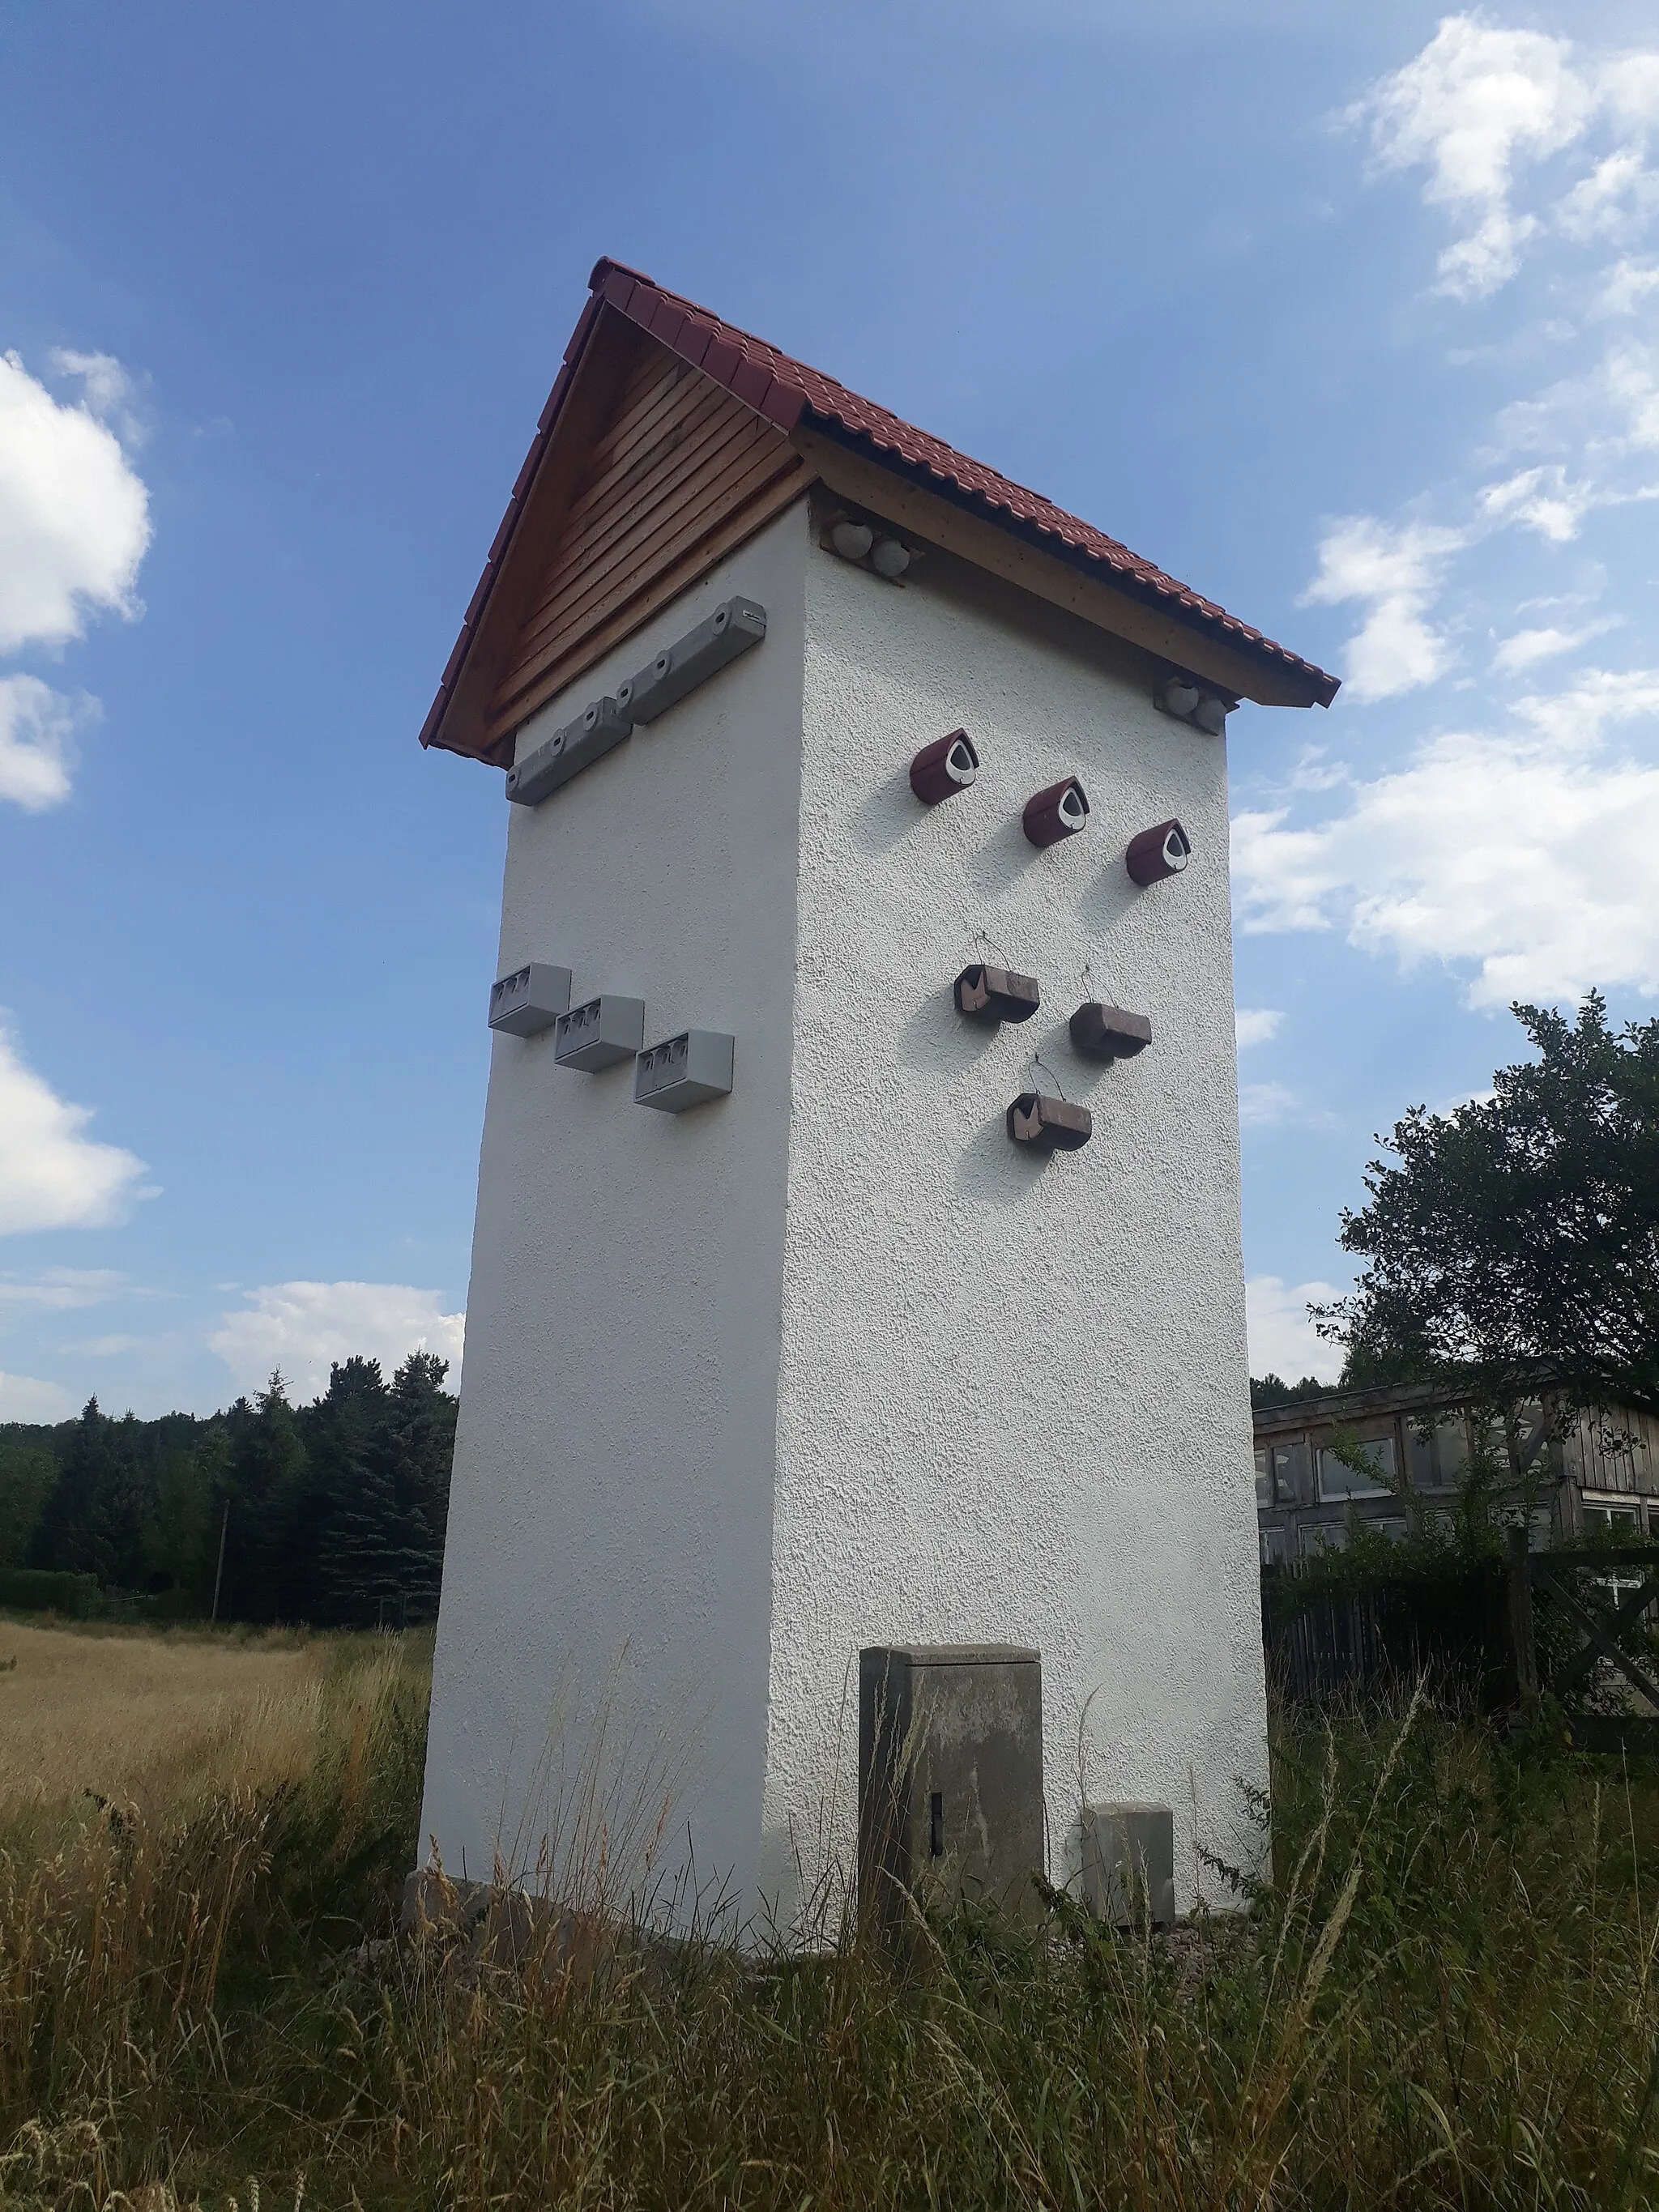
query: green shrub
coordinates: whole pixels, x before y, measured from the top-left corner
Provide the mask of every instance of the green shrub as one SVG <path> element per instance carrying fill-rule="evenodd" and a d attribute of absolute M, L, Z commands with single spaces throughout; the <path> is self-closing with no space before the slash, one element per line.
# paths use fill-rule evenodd
<path fill-rule="evenodd" d="M 100 1594 L 96 1577 L 88 1574 L 21 1568 L 0 1568 L 0 1607 L 26 1611 L 50 1611 L 76 1619 L 91 1618 L 97 1611 Z"/>

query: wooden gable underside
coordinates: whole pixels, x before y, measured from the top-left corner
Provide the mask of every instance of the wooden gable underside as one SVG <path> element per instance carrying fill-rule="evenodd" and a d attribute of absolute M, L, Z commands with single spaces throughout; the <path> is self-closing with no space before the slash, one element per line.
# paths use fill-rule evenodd
<path fill-rule="evenodd" d="M 785 433 L 645 333 L 610 333 L 583 363 L 585 406 L 573 406 L 565 453 L 556 437 L 532 491 L 498 604 L 489 610 L 493 647 L 480 670 L 477 750 L 486 758 L 510 761 L 514 732 L 544 702 L 805 490 L 811 473 Z M 598 426 L 577 454 L 569 451 L 582 437 L 585 415 Z"/>

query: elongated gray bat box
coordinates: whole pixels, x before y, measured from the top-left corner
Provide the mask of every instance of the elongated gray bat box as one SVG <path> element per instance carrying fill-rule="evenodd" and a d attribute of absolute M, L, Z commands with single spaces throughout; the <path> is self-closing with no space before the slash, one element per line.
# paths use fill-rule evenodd
<path fill-rule="evenodd" d="M 590 704 L 579 719 L 560 729 L 507 773 L 506 796 L 513 803 L 535 806 L 631 734 L 632 721 L 616 699 L 608 696 Z"/>
<path fill-rule="evenodd" d="M 617 708 L 637 723 L 651 722 L 742 653 L 761 642 L 766 635 L 767 613 L 760 604 L 737 595 L 719 605 L 714 614 L 659 654 L 653 661 L 620 685 L 617 694 Z"/>
<path fill-rule="evenodd" d="M 1111 1926 L 1129 1927 L 1146 1919 L 1166 1927 L 1175 1921 L 1173 1810 L 1166 1805 L 1122 1802 L 1087 1805 L 1082 1809 L 1082 1890 L 1085 1907 Z"/>
<path fill-rule="evenodd" d="M 500 978 L 490 989 L 489 1024 L 494 1030 L 522 1036 L 533 1036 L 554 1025 L 568 1006 L 573 976 L 569 968 L 533 962 Z"/>
<path fill-rule="evenodd" d="M 554 1054 L 556 1064 L 585 1072 L 596 1072 L 635 1056 L 642 1045 L 644 1002 L 640 999 L 606 994 L 562 1013 L 556 1024 Z"/>
<path fill-rule="evenodd" d="M 732 1092 L 733 1084 L 734 1039 L 730 1034 L 692 1029 L 640 1053 L 635 1062 L 634 1102 L 675 1114 Z"/>

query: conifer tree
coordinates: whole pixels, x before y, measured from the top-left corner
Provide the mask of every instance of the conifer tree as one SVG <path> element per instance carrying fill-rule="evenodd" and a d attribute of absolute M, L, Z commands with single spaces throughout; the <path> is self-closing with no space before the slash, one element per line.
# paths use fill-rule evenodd
<path fill-rule="evenodd" d="M 308 1413 L 307 1430 L 313 1465 L 316 1542 L 310 1577 L 315 1618 L 339 1626 L 372 1626 L 378 1607 L 393 1586 L 385 1556 L 394 1547 L 391 1510 L 377 1500 L 377 1443 L 386 1421 L 387 1394 L 378 1361 L 355 1356 L 331 1366 L 329 1389 Z"/>
<path fill-rule="evenodd" d="M 112 1468 L 113 1448 L 110 1435 L 114 1425 L 102 1413 L 95 1395 L 89 1397 L 73 1431 L 65 1459 L 35 1530 L 31 1547 L 32 1564 L 44 1568 L 77 1572 L 95 1572 L 94 1503 L 100 1486 L 106 1481 Z"/>
<path fill-rule="evenodd" d="M 239 1400 L 228 1422 L 232 1443 L 226 1485 L 230 1501 L 221 1616 L 268 1622 L 283 1617 L 285 1547 L 306 1480 L 307 1460 L 281 1371 L 274 1371 L 255 1407 Z"/>

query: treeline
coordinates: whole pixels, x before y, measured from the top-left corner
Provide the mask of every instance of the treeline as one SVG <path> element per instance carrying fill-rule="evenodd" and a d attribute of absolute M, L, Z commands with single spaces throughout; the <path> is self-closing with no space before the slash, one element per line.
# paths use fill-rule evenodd
<path fill-rule="evenodd" d="M 353 1626 L 400 1625 L 436 1617 L 458 1401 L 443 1389 L 447 1362 L 417 1352 L 386 1382 L 379 1362 L 357 1356 L 332 1366 L 328 1390 L 310 1405 L 294 1407 L 279 1373 L 254 1402 L 244 1398 L 212 1417 L 110 1418 L 93 1398 L 77 1419 L 55 1425 L 0 1425 L 0 1571 L 24 1567 L 95 1575 L 104 1590 L 142 1595 L 166 1612 L 206 1616 L 216 1604 L 220 1620 Z"/>

